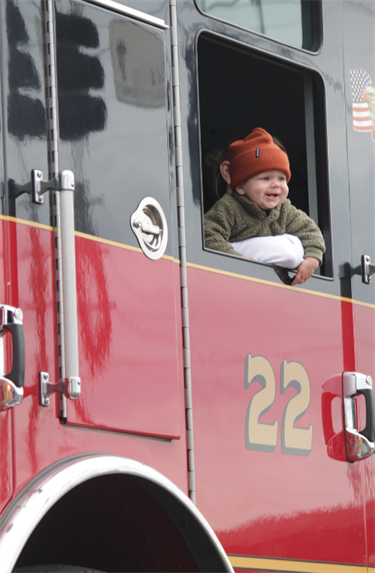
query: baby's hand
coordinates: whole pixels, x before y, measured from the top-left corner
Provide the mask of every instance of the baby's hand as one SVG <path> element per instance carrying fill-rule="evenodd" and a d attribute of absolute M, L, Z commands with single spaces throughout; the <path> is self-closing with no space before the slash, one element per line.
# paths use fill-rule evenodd
<path fill-rule="evenodd" d="M 311 277 L 314 271 L 319 265 L 319 260 L 313 257 L 306 257 L 300 264 L 297 269 L 297 273 L 292 283 L 292 286 L 299 284 L 302 284 Z"/>

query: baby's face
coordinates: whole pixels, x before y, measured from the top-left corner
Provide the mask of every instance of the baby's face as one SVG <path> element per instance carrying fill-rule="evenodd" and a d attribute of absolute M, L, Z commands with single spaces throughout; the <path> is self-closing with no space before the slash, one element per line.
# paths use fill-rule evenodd
<path fill-rule="evenodd" d="M 264 210 L 272 209 L 284 202 L 287 197 L 289 191 L 286 179 L 286 175 L 282 172 L 278 170 L 270 170 L 261 173 L 247 180 L 238 186 L 237 185 L 236 191 L 240 194 L 246 196 Z"/>

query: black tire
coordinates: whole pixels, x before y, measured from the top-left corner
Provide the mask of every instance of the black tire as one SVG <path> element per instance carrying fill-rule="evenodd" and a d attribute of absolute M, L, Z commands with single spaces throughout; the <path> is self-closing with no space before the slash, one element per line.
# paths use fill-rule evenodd
<path fill-rule="evenodd" d="M 105 573 L 105 572 L 97 570 L 91 568 L 81 567 L 72 565 L 50 564 L 45 565 L 40 565 L 24 566 L 13 570 L 13 573 Z"/>

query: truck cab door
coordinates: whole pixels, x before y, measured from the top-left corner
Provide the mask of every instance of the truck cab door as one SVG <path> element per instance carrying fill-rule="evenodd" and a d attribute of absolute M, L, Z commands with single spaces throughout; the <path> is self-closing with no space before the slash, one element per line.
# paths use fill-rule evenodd
<path fill-rule="evenodd" d="M 363 504 L 364 462 L 349 464 L 342 439 L 340 456 L 328 449 L 325 394 L 326 382 L 337 383 L 337 399 L 330 402 L 333 431 L 342 434 L 342 374 L 347 365 L 345 313 L 338 264 L 351 256 L 348 175 L 343 167 L 347 158 L 342 54 L 341 11 L 340 2 L 311 2 L 310 7 L 323 9 L 317 20 L 323 28 L 313 35 L 322 41 L 303 49 L 293 45 L 290 36 L 275 42 L 261 17 L 258 28 L 247 26 L 244 13 L 251 10 L 243 4 L 243 20 L 238 9 L 225 2 L 198 2 L 201 11 L 194 9 L 193 2 L 184 2 L 179 8 L 180 32 L 188 35 L 183 46 L 197 46 L 193 56 L 189 48 L 181 65 L 182 122 L 186 143 L 185 165 L 191 164 L 185 172 L 190 343 L 194 431 L 194 459 L 197 505 L 214 525 L 234 567 L 247 570 L 303 571 L 360 566 L 367 565 L 366 527 Z M 327 251 L 321 272 L 299 287 L 289 287 L 278 269 L 204 247 L 203 216 L 213 203 L 205 156 L 250 133 L 256 127 L 263 127 L 281 140 L 288 151 L 291 163 L 290 200 L 316 219 L 325 236 Z M 259 2 L 259 12 L 268 5 L 272 17 L 276 3 Z M 309 199 L 317 198 L 315 216 L 313 201 L 302 203 L 305 188 Z M 302 18 L 308 2 L 300 2 Z M 186 94 L 195 94 L 188 104 Z"/>
<path fill-rule="evenodd" d="M 3 178 L 6 194 L 2 219 L 4 246 L 4 280 L 0 281 L 8 304 L 22 309 L 24 314 L 26 357 L 24 401 L 13 413 L 0 413 L 2 468 L 6 464 L 4 502 L 11 496 L 10 417 L 14 417 L 13 434 L 17 440 L 13 450 L 20 480 L 31 471 L 35 473 L 44 462 L 43 455 L 54 442 L 60 416 L 67 424 L 169 438 L 179 438 L 181 414 L 179 388 L 182 382 L 178 252 L 176 248 L 176 224 L 170 213 L 176 212 L 173 193 L 173 156 L 170 145 L 173 138 L 170 100 L 169 41 L 167 1 L 158 2 L 160 19 L 119 4 L 110 10 L 88 2 L 52 2 L 52 22 L 48 49 L 44 50 L 43 21 L 46 2 L 1 2 L 2 74 L 2 144 L 4 148 Z M 62 306 L 55 288 L 57 221 L 54 214 L 54 193 L 41 204 L 32 203 L 30 193 L 30 171 L 35 170 L 47 181 L 51 164 L 59 171 L 70 170 L 75 174 L 75 238 L 78 314 L 78 353 L 82 392 L 76 402 L 58 398 L 60 391 L 50 395 L 48 408 L 42 408 L 39 387 L 39 372 L 47 373 L 51 384 L 61 383 L 64 349 L 61 345 L 62 332 L 55 316 Z M 55 66 L 44 66 L 43 55 L 54 50 L 56 55 L 58 107 L 46 110 L 44 72 Z M 48 126 L 53 117 L 59 136 L 54 150 L 49 152 L 52 133 Z M 41 451 L 36 437 L 41 434 L 46 448 Z"/>

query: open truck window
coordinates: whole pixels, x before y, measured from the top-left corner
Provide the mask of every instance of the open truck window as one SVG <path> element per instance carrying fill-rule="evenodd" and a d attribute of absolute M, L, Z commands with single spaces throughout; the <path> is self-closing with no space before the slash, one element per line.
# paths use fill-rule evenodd
<path fill-rule="evenodd" d="M 202 161 L 202 215 L 209 210 L 218 198 L 212 187 L 212 173 L 206 162 L 207 156 L 213 151 L 223 148 L 234 140 L 244 138 L 256 127 L 262 127 L 282 142 L 288 153 L 292 175 L 289 185 L 289 198 L 294 206 L 304 211 L 316 222 L 323 234 L 327 249 L 319 273 L 327 278 L 333 276 L 326 137 L 325 124 L 325 104 L 323 80 L 316 72 L 230 41 L 211 33 L 202 32 L 198 41 L 198 59 L 200 122 Z"/>
<path fill-rule="evenodd" d="M 230 0 L 196 0 L 197 7 L 204 13 L 217 19 L 228 22 L 287 44 L 310 51 L 317 51 L 321 44 L 321 2 L 314 0 Z"/>

